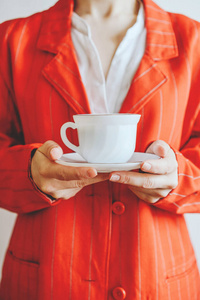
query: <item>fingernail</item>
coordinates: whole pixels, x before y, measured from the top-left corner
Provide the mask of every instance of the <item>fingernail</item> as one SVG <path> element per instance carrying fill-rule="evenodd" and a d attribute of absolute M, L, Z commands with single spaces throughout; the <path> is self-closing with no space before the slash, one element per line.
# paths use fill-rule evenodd
<path fill-rule="evenodd" d="M 53 160 L 54 159 L 55 160 L 60 158 L 62 156 L 62 152 L 60 148 L 54 147 L 56 148 L 52 148 L 50 152 L 50 154 Z"/>
<path fill-rule="evenodd" d="M 149 171 L 151 168 L 151 164 L 147 162 L 145 162 L 142 166 L 142 170 L 145 171 Z"/>
<path fill-rule="evenodd" d="M 89 169 L 87 172 L 88 179 L 89 178 L 95 178 L 93 177 L 97 176 L 97 171 L 94 169 Z"/>
<path fill-rule="evenodd" d="M 110 177 L 110 181 L 112 181 L 116 182 L 120 180 L 120 176 L 116 174 L 114 174 Z"/>

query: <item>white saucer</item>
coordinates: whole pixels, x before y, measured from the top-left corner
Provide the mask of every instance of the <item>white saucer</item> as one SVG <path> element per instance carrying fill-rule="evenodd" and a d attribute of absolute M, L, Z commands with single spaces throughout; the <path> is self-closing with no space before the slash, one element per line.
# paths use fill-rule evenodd
<path fill-rule="evenodd" d="M 156 155 L 147 153 L 143 153 L 135 152 L 131 158 L 127 163 L 113 164 L 114 163 L 109 164 L 89 163 L 82 158 L 79 154 L 75 153 L 64 154 L 59 160 L 56 160 L 56 163 L 67 166 L 80 167 L 90 167 L 94 168 L 100 173 L 105 173 L 115 171 L 128 171 L 136 169 L 139 169 L 142 162 L 146 160 L 157 159 L 161 158 L 160 157 Z"/>

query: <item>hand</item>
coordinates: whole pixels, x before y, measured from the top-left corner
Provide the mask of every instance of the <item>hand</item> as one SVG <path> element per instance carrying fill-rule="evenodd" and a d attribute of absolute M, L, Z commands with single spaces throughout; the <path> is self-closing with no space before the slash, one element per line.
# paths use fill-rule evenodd
<path fill-rule="evenodd" d="M 158 141 L 153 142 L 147 150 L 148 153 L 152 153 L 157 155 L 162 158 L 154 160 L 149 160 L 142 163 L 141 168 L 141 172 L 113 172 L 110 176 L 110 181 L 118 182 L 123 184 L 127 184 L 132 192 L 138 197 L 143 200 L 149 203 L 154 203 L 162 198 L 167 196 L 170 192 L 173 189 L 177 186 L 178 182 L 177 163 L 174 151 L 170 147 L 168 144 L 160 140 L 156 140 Z"/>
<path fill-rule="evenodd" d="M 34 182 L 39 189 L 46 194 L 56 199 L 62 198 L 65 199 L 69 199 L 75 195 L 84 187 L 91 184 L 106 180 L 109 178 L 108 174 L 102 174 L 98 175 L 96 170 L 94 168 L 86 167 L 73 167 L 60 165 L 54 162 L 62 156 L 63 152 L 59 145 L 52 141 L 46 141 L 41 147 L 37 149 L 32 159 L 31 166 L 31 174 Z"/>

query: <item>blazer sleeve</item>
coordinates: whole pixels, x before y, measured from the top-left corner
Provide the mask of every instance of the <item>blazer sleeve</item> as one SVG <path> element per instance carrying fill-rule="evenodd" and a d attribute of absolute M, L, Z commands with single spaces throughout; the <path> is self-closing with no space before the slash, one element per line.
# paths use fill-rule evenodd
<path fill-rule="evenodd" d="M 159 208 L 173 212 L 178 214 L 191 213 L 200 213 L 200 137 L 200 129 L 197 137 L 191 138 L 188 144 L 181 152 L 175 151 L 176 156 L 178 164 L 178 185 L 175 189 L 170 192 L 168 196 L 158 201 L 155 205 Z M 200 119 L 200 113 L 198 119 L 199 117 L 198 124 Z"/>
<path fill-rule="evenodd" d="M 31 144 L 25 145 L 22 126 L 15 101 L 14 93 L 12 91 L 12 73 L 10 65 L 9 49 L 7 48 L 6 41 L 6 37 L 8 36 L 8 32 L 13 25 L 13 22 L 7 22 L 4 24 L 0 25 L 0 95 L 0 207 L 16 213 L 27 213 L 49 207 L 58 203 L 60 201 L 53 201 L 42 193 L 36 188 L 31 180 L 29 172 L 30 166 L 31 153 L 33 149 L 38 148 L 41 144 Z"/>
<path fill-rule="evenodd" d="M 169 195 L 156 203 L 155 206 L 178 214 L 189 213 L 200 213 L 200 72 L 199 68 L 200 56 L 200 49 L 198 50 L 195 46 L 196 51 L 193 55 L 193 61 L 194 65 L 192 73 L 190 94 L 188 98 L 188 104 L 182 131 L 182 136 L 181 149 L 174 149 L 178 164 L 178 185 L 175 189 L 171 191 Z M 199 38 L 200 36 L 200 26 L 198 26 L 199 30 Z M 200 45 L 200 41 L 198 41 L 199 47 Z"/>

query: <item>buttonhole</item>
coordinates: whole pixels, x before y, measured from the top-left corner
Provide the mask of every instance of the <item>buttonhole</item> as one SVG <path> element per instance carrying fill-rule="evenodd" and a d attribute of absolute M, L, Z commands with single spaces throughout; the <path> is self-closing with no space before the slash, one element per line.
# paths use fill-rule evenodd
<path fill-rule="evenodd" d="M 95 282 L 97 280 L 89 279 L 83 279 L 83 281 L 88 282 Z"/>

